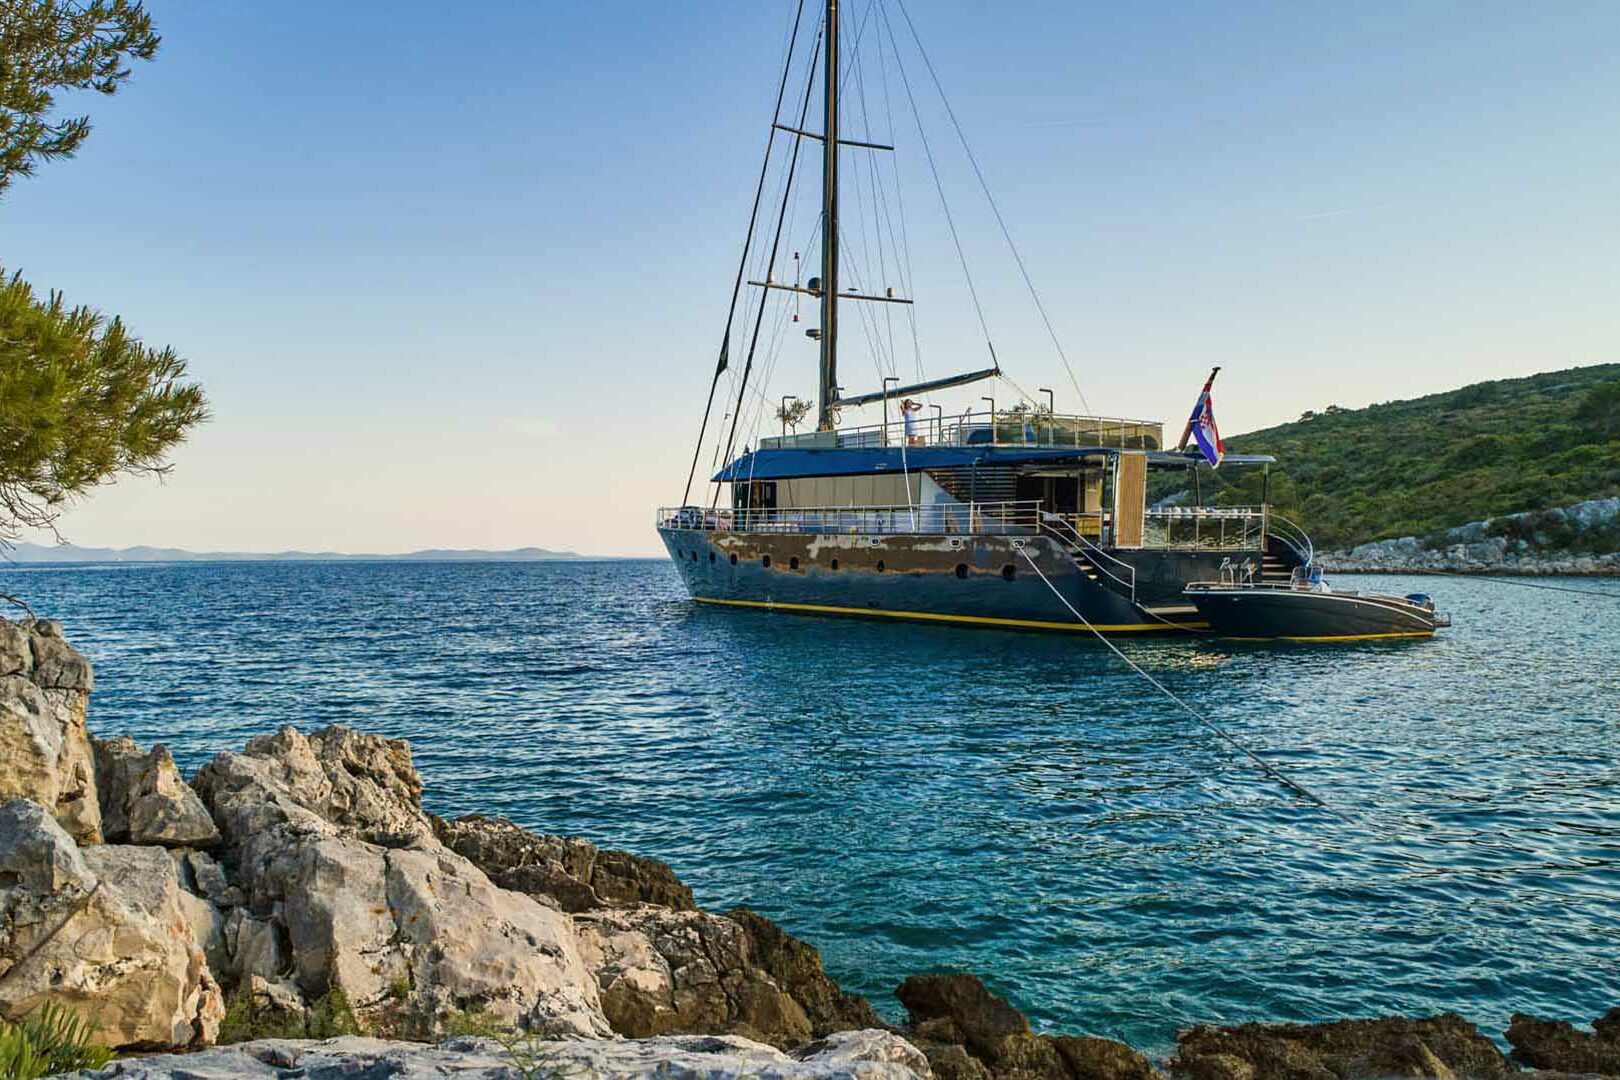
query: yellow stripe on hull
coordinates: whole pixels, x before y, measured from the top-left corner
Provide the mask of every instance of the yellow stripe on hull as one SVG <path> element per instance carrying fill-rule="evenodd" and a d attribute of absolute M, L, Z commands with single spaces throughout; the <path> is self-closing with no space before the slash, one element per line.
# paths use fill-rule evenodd
<path fill-rule="evenodd" d="M 798 612 L 941 622 L 1012 628 L 1087 632 L 1087 627 L 1079 623 L 891 610 L 872 608 L 854 608 L 826 605 L 716 598 L 693 596 L 693 600 L 700 603 Z M 1174 625 L 1160 624 L 1125 624 L 1109 625 L 1093 624 L 1096 630 L 1107 633 L 1171 632 L 1183 628 L 1201 629 L 1208 624 L 1188 622 Z"/>

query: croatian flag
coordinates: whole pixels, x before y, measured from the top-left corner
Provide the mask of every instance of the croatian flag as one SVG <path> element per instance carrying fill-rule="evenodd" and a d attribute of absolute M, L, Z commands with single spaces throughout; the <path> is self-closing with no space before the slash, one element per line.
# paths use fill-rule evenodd
<path fill-rule="evenodd" d="M 1207 385 L 1200 396 L 1189 420 L 1189 427 L 1205 459 L 1214 467 L 1218 467 L 1224 457 L 1224 447 L 1215 420 L 1210 389 Z"/>

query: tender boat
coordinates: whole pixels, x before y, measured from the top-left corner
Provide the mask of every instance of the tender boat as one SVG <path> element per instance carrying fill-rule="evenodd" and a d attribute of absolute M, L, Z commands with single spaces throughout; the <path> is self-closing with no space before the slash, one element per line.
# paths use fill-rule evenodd
<path fill-rule="evenodd" d="M 1287 583 L 1253 580 L 1248 567 L 1227 563 L 1219 581 L 1190 583 L 1183 592 L 1213 633 L 1223 637 L 1260 640 L 1331 641 L 1431 637 L 1437 628 L 1451 625 L 1448 616 L 1437 612 L 1430 596 L 1414 593 L 1403 597 L 1334 589 L 1322 579 L 1320 568 L 1312 566 L 1298 568 Z"/>

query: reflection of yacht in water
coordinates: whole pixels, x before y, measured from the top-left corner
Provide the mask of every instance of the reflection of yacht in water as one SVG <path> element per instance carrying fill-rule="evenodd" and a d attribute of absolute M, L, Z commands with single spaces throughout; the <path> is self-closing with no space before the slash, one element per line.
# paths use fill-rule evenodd
<path fill-rule="evenodd" d="M 1247 581 L 1284 583 L 1312 558 L 1308 538 L 1267 509 L 1262 479 L 1257 506 L 1167 505 L 1149 493 L 1194 489 L 1203 453 L 1166 447 L 1159 422 L 1060 414 L 1031 402 L 949 415 L 937 404 L 924 414 L 912 399 L 1003 374 L 998 363 L 966 374 L 909 382 L 887 375 L 879 390 L 846 396 L 838 381 L 840 307 L 858 305 L 856 325 L 884 371 L 896 370 L 893 313 L 910 314 L 909 300 L 888 287 L 844 287 L 840 275 L 858 282 L 852 260 L 840 255 L 840 149 L 863 156 L 851 171 L 859 206 L 877 208 L 857 232 L 869 250 L 897 232 L 883 214 L 886 174 L 870 160 L 890 146 L 840 137 L 840 79 L 876 80 L 840 53 L 838 0 L 827 0 L 794 118 L 780 115 L 801 34 L 794 25 L 771 141 L 790 146 L 780 208 L 756 205 L 733 293 L 734 318 L 748 266 L 761 267 L 742 307 L 749 345 L 745 364 L 732 367 L 730 322 L 714 382 L 730 369 L 738 389 L 728 431 L 721 422 L 712 500 L 659 510 L 658 529 L 695 601 L 796 611 L 1062 630 L 1164 631 L 1203 623 L 1183 590 L 1191 583 L 1218 579 L 1222 567 L 1246 566 Z M 764 396 L 750 385 L 763 326 L 777 342 L 802 301 L 819 307 L 819 389 L 815 432 L 787 433 L 792 403 L 783 401 L 781 433 L 737 450 L 738 419 Z M 784 228 L 800 151 L 810 141 L 820 142 L 819 274 L 802 284 L 778 281 Z M 895 28 L 911 29 L 879 1 L 858 32 L 895 48 L 887 79 L 903 78 Z M 839 427 L 839 410 L 882 404 L 883 422 Z M 822 89 L 823 133 L 803 130 L 815 87 Z M 1266 469 L 1270 457 L 1225 455 L 1221 469 Z M 894 257 L 886 268 L 907 284 L 902 258 Z"/>

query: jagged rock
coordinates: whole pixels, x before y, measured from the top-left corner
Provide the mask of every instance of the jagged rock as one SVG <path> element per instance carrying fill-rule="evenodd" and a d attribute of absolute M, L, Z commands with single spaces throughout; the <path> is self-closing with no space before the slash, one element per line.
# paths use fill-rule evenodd
<path fill-rule="evenodd" d="M 177 880 L 181 886 L 178 893 L 179 906 L 194 944 L 202 951 L 211 973 L 216 977 L 227 969 L 229 956 L 224 937 L 225 918 L 221 911 L 210 902 L 187 887 L 179 870 L 182 862 L 176 860 Z"/>
<path fill-rule="evenodd" d="M 864 998 L 844 991 L 825 973 L 818 949 L 788 933 L 771 920 L 747 908 L 737 908 L 726 912 L 726 916 L 741 926 L 747 937 L 752 960 L 804 1010 L 812 1026 L 812 1034 L 819 1038 L 841 1031 L 857 1029 L 881 1029 L 888 1026 Z"/>
<path fill-rule="evenodd" d="M 964 974 L 910 976 L 895 993 L 908 1012 L 912 1041 L 926 1054 L 937 1076 L 975 1080 L 986 1078 L 1051 1078 L 1055 1080 L 1144 1080 L 1159 1075 L 1145 1057 L 1124 1044 L 1094 1037 L 1052 1036 L 1034 1033 L 1025 1017 L 1009 1003 L 991 993 L 977 977 Z"/>
<path fill-rule="evenodd" d="M 211 1041 L 224 1014 L 223 996 L 189 930 L 175 865 L 162 849 L 104 845 L 81 848 L 43 808 L 31 801 L 15 800 L 0 807 L 0 1014 L 17 1019 L 50 1002 L 72 1010 L 93 1025 L 95 1039 L 115 1048 L 179 1048 Z"/>
<path fill-rule="evenodd" d="M 242 753 L 222 753 L 200 771 L 195 784 L 222 831 L 243 841 L 255 830 L 339 828 L 353 836 L 432 837 L 432 824 L 420 808 L 421 784 L 412 764 L 409 743 L 356 732 L 336 724 L 306 736 L 289 727 L 250 740 Z"/>
<path fill-rule="evenodd" d="M 1589 554 L 1559 548 L 1540 531 L 1550 524 L 1581 534 L 1613 529 L 1620 521 L 1620 497 L 1590 500 L 1567 507 L 1509 515 L 1459 525 L 1422 541 L 1415 536 L 1376 541 L 1320 556 L 1329 571 L 1359 572 L 1441 571 L 1451 573 L 1482 573 L 1604 575 L 1620 573 L 1620 552 L 1612 550 Z M 1492 534 L 1494 525 L 1518 538 Z"/>
<path fill-rule="evenodd" d="M 564 911 L 577 912 L 608 906 L 651 904 L 676 910 L 696 910 L 692 893 L 665 863 L 624 852 L 599 848 L 587 841 L 533 833 L 505 819 L 474 814 L 447 821 L 435 819 L 434 826 L 443 844 L 470 860 L 503 887 L 555 899 Z"/>
<path fill-rule="evenodd" d="M 87 694 L 94 688 L 93 672 L 89 661 L 62 638 L 61 623 L 56 620 L 31 619 L 22 621 L 21 627 L 29 633 L 33 665 L 32 680 L 43 689 L 57 689 L 81 692 Z"/>
<path fill-rule="evenodd" d="M 235 925 L 234 971 L 276 980 L 285 964 L 305 997 L 315 1000 L 334 986 L 344 989 L 361 1020 L 383 1030 L 419 1036 L 434 1034 L 459 1010 L 477 1008 L 497 1020 L 593 1037 L 612 1031 L 601 1011 L 596 982 L 584 965 L 568 917 L 522 894 L 498 888 L 472 863 L 441 845 L 420 805 L 420 787 L 407 744 L 333 726 L 306 737 L 289 728 L 250 741 L 243 753 L 222 753 L 200 771 L 196 783 L 223 834 L 234 885 L 242 889 L 252 917 L 269 925 L 269 939 L 245 916 Z M 243 949 L 243 931 L 258 947 Z"/>
<path fill-rule="evenodd" d="M 93 683 L 89 663 L 61 638 L 58 624 L 28 620 L 18 624 L 0 618 L 0 682 L 0 801 L 26 797 L 49 810 L 64 829 L 80 843 L 98 843 L 102 837 L 93 758 L 85 725 L 89 689 Z"/>
<path fill-rule="evenodd" d="M 1228 1077 L 1297 1077 L 1303 1080 L 1356 1080 L 1360 1078 L 1415 1077 L 1479 1080 L 1511 1076 L 1515 1069 L 1488 1038 L 1459 1016 L 1449 1013 L 1427 1018 L 1387 1018 L 1306 1025 L 1248 1024 L 1226 1028 L 1198 1027 L 1178 1033 L 1178 1052 L 1171 1071 L 1198 1080 L 1221 1080 Z"/>
<path fill-rule="evenodd" d="M 199 894 L 217 905 L 230 906 L 226 901 L 234 898 L 229 893 L 230 886 L 224 869 L 211 855 L 203 851 L 190 851 L 183 854 L 191 876 L 191 880 Z"/>
<path fill-rule="evenodd" d="M 1152 1080 L 1160 1075 L 1143 1054 L 1123 1043 L 1093 1036 L 1065 1036 L 1051 1036 L 1051 1041 L 1067 1069 L 1069 1075 L 1076 1080 Z"/>
<path fill-rule="evenodd" d="M 648 907 L 636 910 L 604 910 L 576 917 L 581 952 L 599 981 L 603 1008 L 617 1033 L 634 1037 L 676 1033 L 729 1033 L 792 1048 L 811 1040 L 814 1027 L 802 1007 L 755 962 L 748 933 L 731 918 L 698 911 L 678 912 Z"/>
<path fill-rule="evenodd" d="M 244 907 L 234 907 L 225 918 L 222 930 L 227 959 L 222 971 L 235 984 L 255 976 L 270 981 L 278 981 L 292 974 L 291 947 L 283 921 L 279 916 L 279 909 L 274 917 L 262 919 L 252 917 Z"/>
<path fill-rule="evenodd" d="M 207 847 L 219 842 L 219 833 L 197 794 L 185 784 L 167 747 L 160 743 L 144 754 L 130 736 L 121 736 L 111 740 L 91 739 L 104 836 L 108 842 L 175 847 Z"/>
<path fill-rule="evenodd" d="M 1506 1036 L 1511 1046 L 1513 1060 L 1535 1069 L 1620 1076 L 1620 1006 L 1594 1021 L 1592 1034 L 1580 1031 L 1568 1022 L 1545 1020 L 1522 1014 L 1513 1014 Z"/>
<path fill-rule="evenodd" d="M 855 1066 L 861 1063 L 885 1063 L 897 1065 L 916 1076 L 929 1076 L 931 1071 L 926 1056 L 915 1047 L 891 1031 L 876 1029 L 850 1029 L 832 1033 L 791 1052 L 790 1056 L 799 1061 L 811 1061 L 830 1066 Z"/>
<path fill-rule="evenodd" d="M 29 676 L 33 669 L 32 645 L 27 630 L 8 619 L 0 618 L 0 676 L 13 675 Z"/>
<path fill-rule="evenodd" d="M 124 1058 L 101 1071 L 75 1074 L 83 1080 L 118 1077 L 127 1080 L 227 1080 L 297 1076 L 310 1080 L 352 1080 L 369 1077 L 426 1080 L 452 1075 L 470 1080 L 506 1080 L 515 1075 L 644 1078 L 674 1080 L 925 1080 L 930 1076 L 920 1054 L 891 1033 L 873 1032 L 833 1041 L 802 1059 L 738 1037 L 698 1036 L 592 1041 L 568 1040 L 540 1043 L 533 1047 L 519 1046 L 515 1055 L 492 1040 L 456 1038 L 436 1046 L 348 1036 L 323 1041 L 270 1039 L 212 1049 L 179 1057 Z"/>

